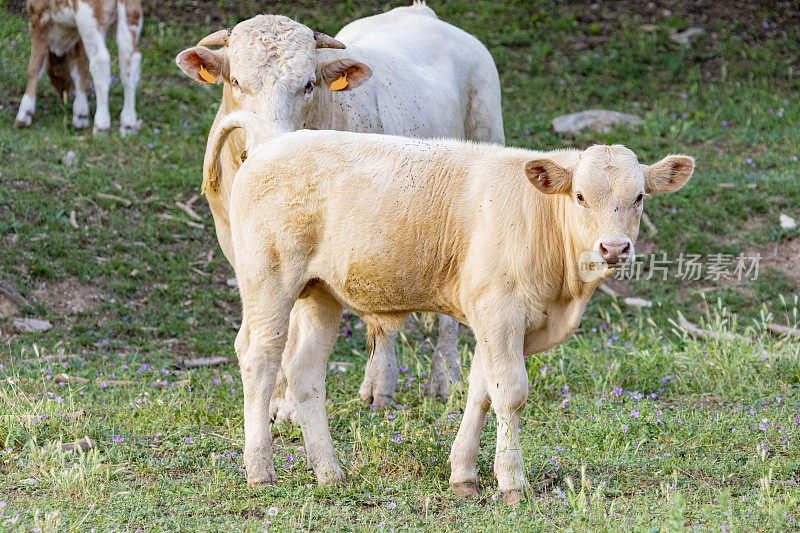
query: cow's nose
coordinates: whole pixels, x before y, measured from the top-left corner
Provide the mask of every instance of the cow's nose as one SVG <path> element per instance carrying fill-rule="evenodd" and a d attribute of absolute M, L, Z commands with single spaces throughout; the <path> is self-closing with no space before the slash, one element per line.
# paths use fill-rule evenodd
<path fill-rule="evenodd" d="M 599 250 L 602 257 L 608 264 L 615 264 L 619 262 L 623 262 L 627 259 L 630 252 L 631 246 L 630 240 L 609 240 L 599 243 Z"/>

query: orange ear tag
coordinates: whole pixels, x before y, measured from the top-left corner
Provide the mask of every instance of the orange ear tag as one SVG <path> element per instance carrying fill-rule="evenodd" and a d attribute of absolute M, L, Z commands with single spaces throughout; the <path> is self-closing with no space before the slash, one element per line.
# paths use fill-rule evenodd
<path fill-rule="evenodd" d="M 212 84 L 215 83 L 215 76 L 208 72 L 205 65 L 201 65 L 199 71 L 199 75 L 202 80 L 206 83 Z"/>
<path fill-rule="evenodd" d="M 347 76 L 346 72 L 329 85 L 329 89 L 333 91 L 340 91 L 344 89 L 348 86 Z"/>

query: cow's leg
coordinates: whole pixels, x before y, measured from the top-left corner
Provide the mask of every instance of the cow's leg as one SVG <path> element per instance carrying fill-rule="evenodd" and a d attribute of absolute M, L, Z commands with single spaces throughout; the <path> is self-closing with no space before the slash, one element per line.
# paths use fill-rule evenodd
<path fill-rule="evenodd" d="M 368 337 L 370 341 L 370 355 L 365 370 L 365 375 L 359 390 L 359 396 L 367 403 L 382 406 L 394 404 L 397 381 L 397 361 L 395 351 L 395 334 L 389 335 L 368 324 Z"/>
<path fill-rule="evenodd" d="M 472 496 L 478 494 L 478 480 L 476 463 L 479 451 L 480 438 L 490 404 L 490 399 L 486 386 L 483 365 L 483 357 L 479 346 L 475 353 L 470 371 L 468 393 L 463 418 L 452 446 L 448 461 L 451 468 L 449 483 L 454 490 L 459 493 Z"/>
<path fill-rule="evenodd" d="M 72 80 L 75 92 L 73 104 L 73 116 L 72 123 L 75 128 L 86 128 L 89 124 L 89 106 L 86 91 L 87 80 L 89 71 L 88 60 L 85 51 L 80 40 L 67 54 L 67 60 L 70 76 Z"/>
<path fill-rule="evenodd" d="M 279 369 L 276 384 L 270 402 L 270 414 L 271 420 L 275 423 L 287 422 L 298 423 L 294 397 L 290 388 L 285 374 L 282 369 Z M 293 320 L 290 325 L 290 328 L 285 355 L 291 347 L 292 340 L 297 333 L 293 334 L 293 330 L 297 328 Z"/>
<path fill-rule="evenodd" d="M 427 397 L 435 397 L 445 400 L 449 397 L 451 388 L 459 381 L 461 376 L 460 359 L 457 346 L 458 322 L 449 316 L 439 314 L 439 329 L 437 343 L 432 357 L 429 375 L 424 392 Z"/>
<path fill-rule="evenodd" d="M 328 360 L 337 336 L 342 307 L 327 291 L 318 287 L 309 287 L 295 304 L 292 310 L 291 319 L 297 335 L 291 339 L 284 354 L 283 365 L 295 402 L 297 418 L 301 425 L 307 458 L 320 484 L 344 481 L 344 474 L 338 463 L 328 423 L 325 403 L 326 397 L 325 380 Z"/>
<path fill-rule="evenodd" d="M 96 108 L 93 131 L 101 132 L 110 129 L 109 95 L 110 83 L 110 56 L 105 43 L 106 29 L 105 22 L 95 20 L 94 12 L 87 3 L 79 2 L 76 14 L 76 22 L 80 36 L 89 60 L 89 66 L 94 86 L 96 97 Z"/>
<path fill-rule="evenodd" d="M 45 63 L 48 52 L 48 46 L 49 30 L 47 26 L 31 24 L 30 32 L 31 36 L 31 52 L 27 69 L 27 80 L 25 92 L 21 101 L 14 123 L 16 127 L 22 127 L 31 125 L 36 102 L 36 91 L 39 80 L 45 69 Z"/>
<path fill-rule="evenodd" d="M 269 429 L 269 400 L 273 390 L 286 341 L 292 298 L 286 297 L 291 291 L 284 291 L 280 284 L 261 280 L 257 283 L 241 282 L 243 305 L 243 320 L 235 344 L 242 378 L 244 399 L 244 423 L 245 437 L 244 458 L 248 485 L 257 487 L 277 483 L 272 454 L 272 441 Z"/>
<path fill-rule="evenodd" d="M 140 11 L 137 2 L 130 0 L 124 4 L 120 3 L 117 7 L 117 30 L 116 37 L 118 45 L 120 72 L 124 93 L 124 102 L 120 117 L 120 135 L 125 135 L 138 132 L 138 127 L 136 111 L 136 91 L 140 75 L 141 54 L 138 47 L 138 40 L 142 24 Z"/>

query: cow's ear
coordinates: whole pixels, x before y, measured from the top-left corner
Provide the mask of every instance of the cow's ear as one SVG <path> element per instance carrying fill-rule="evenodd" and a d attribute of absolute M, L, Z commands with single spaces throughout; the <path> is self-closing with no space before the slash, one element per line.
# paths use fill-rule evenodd
<path fill-rule="evenodd" d="M 320 67 L 320 73 L 322 81 L 332 90 L 337 91 L 344 91 L 354 89 L 369 79 L 372 74 L 370 67 L 363 63 L 354 60 L 350 58 L 340 58 L 324 64 Z"/>
<path fill-rule="evenodd" d="M 680 155 L 669 155 L 660 161 L 650 166 L 643 165 L 645 181 L 645 191 L 648 193 L 653 193 L 674 192 L 678 190 L 689 180 L 693 173 L 694 167 L 694 159 L 688 156 Z"/>
<path fill-rule="evenodd" d="M 525 162 L 524 170 L 527 177 L 537 189 L 546 194 L 566 193 L 570 192 L 572 185 L 572 172 L 567 169 L 548 159 L 536 159 Z"/>
<path fill-rule="evenodd" d="M 183 50 L 176 58 L 176 63 L 180 69 L 190 77 L 201 83 L 212 83 L 228 78 L 227 57 L 222 50 L 216 51 L 200 46 Z"/>

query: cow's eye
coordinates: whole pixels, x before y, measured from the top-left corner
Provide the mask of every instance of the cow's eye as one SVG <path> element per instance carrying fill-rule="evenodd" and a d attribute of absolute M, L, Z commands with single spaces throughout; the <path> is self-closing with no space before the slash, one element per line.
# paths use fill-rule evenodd
<path fill-rule="evenodd" d="M 635 205 L 636 205 L 640 204 L 643 200 L 644 196 L 643 193 L 639 193 L 635 201 Z"/>
<path fill-rule="evenodd" d="M 240 88 L 240 86 L 238 80 L 235 78 L 231 78 L 231 84 L 233 87 Z"/>
<path fill-rule="evenodd" d="M 310 81 L 305 85 L 304 90 L 305 94 L 307 95 L 311 93 L 313 91 L 314 87 L 314 82 L 312 81 Z"/>
<path fill-rule="evenodd" d="M 582 193 L 578 192 L 576 195 L 577 200 L 580 205 L 584 207 L 589 207 Z"/>

